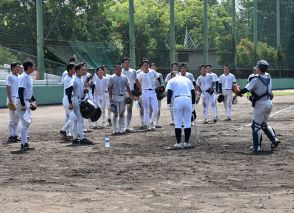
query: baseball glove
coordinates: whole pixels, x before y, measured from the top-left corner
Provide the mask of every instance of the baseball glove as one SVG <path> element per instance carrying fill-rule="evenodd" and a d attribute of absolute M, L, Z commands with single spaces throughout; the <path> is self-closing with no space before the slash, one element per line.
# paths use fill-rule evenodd
<path fill-rule="evenodd" d="M 30 104 L 30 108 L 33 112 L 34 111 L 37 109 L 37 102 L 31 102 Z"/>
<path fill-rule="evenodd" d="M 15 111 L 16 109 L 16 107 L 14 103 L 8 103 L 8 105 L 7 105 L 10 110 Z"/>
<path fill-rule="evenodd" d="M 157 100 L 161 101 L 159 100 L 162 100 L 165 96 L 166 98 L 166 94 L 164 93 L 158 93 L 156 94 Z"/>
<path fill-rule="evenodd" d="M 214 89 L 212 88 L 210 88 L 205 91 L 208 92 L 211 96 L 214 92 Z"/>
<path fill-rule="evenodd" d="M 132 96 L 137 97 L 141 96 L 142 94 L 142 92 L 138 90 L 132 90 L 131 92 Z"/>
<path fill-rule="evenodd" d="M 166 91 L 165 90 L 164 86 L 160 86 L 156 88 L 155 91 L 157 94 L 162 94 Z"/>
<path fill-rule="evenodd" d="M 224 101 L 224 95 L 222 94 L 220 94 L 217 99 L 218 103 L 220 103 Z"/>
<path fill-rule="evenodd" d="M 197 93 L 196 92 L 196 97 L 195 102 L 196 106 L 199 102 L 201 97 L 201 94 Z"/>
<path fill-rule="evenodd" d="M 132 104 L 133 103 L 133 99 L 130 97 L 126 97 L 125 102 L 127 104 Z"/>
<path fill-rule="evenodd" d="M 237 84 L 233 84 L 232 88 L 232 92 L 236 94 L 239 94 L 241 90 L 239 85 Z"/>

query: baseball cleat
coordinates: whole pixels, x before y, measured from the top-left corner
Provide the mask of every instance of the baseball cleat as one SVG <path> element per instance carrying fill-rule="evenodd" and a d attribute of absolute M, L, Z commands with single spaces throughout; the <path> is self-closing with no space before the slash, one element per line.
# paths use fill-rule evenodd
<path fill-rule="evenodd" d="M 174 122 L 170 122 L 170 125 L 173 126 L 174 124 Z"/>
<path fill-rule="evenodd" d="M 156 123 L 155 128 L 162 128 L 162 126 L 158 124 L 157 125 Z"/>
<path fill-rule="evenodd" d="M 277 139 L 276 141 L 271 144 L 271 150 L 273 150 L 278 147 L 278 146 L 281 142 Z"/>
<path fill-rule="evenodd" d="M 205 124 L 209 123 L 208 122 L 208 120 L 206 119 L 202 122 Z"/>
<path fill-rule="evenodd" d="M 262 151 L 260 144 L 257 149 L 257 151 Z M 254 151 L 254 146 L 251 146 L 250 149 L 250 151 Z"/>
<path fill-rule="evenodd" d="M 126 128 L 125 132 L 134 132 L 134 129 L 130 127 L 128 128 Z"/>
<path fill-rule="evenodd" d="M 67 138 L 67 134 L 66 131 L 64 131 L 60 130 L 59 133 L 61 135 L 66 138 Z"/>
<path fill-rule="evenodd" d="M 192 146 L 192 145 L 186 142 L 184 142 L 183 146 L 184 148 L 188 148 Z"/>
<path fill-rule="evenodd" d="M 26 151 L 30 149 L 30 145 L 27 143 L 23 144 L 21 144 L 21 149 L 20 147 L 21 150 Z M 32 149 L 33 149 L 33 148 L 32 147 Z"/>
<path fill-rule="evenodd" d="M 21 141 L 20 137 L 19 139 L 18 136 L 14 136 L 14 137 L 16 141 L 17 143 L 17 141 Z"/>
<path fill-rule="evenodd" d="M 7 143 L 13 143 L 17 142 L 15 138 L 11 136 L 11 137 L 8 138 Z"/>
<path fill-rule="evenodd" d="M 109 126 L 113 125 L 112 124 L 112 123 L 111 119 L 107 119 L 108 125 Z"/>
<path fill-rule="evenodd" d="M 216 117 L 213 121 L 215 124 L 217 122 L 217 118 Z"/>
<path fill-rule="evenodd" d="M 75 145 L 79 144 L 79 140 L 78 139 L 74 139 L 72 142 L 73 145 Z"/>
<path fill-rule="evenodd" d="M 93 142 L 85 138 L 81 140 L 80 143 L 81 144 L 93 144 Z"/>
<path fill-rule="evenodd" d="M 177 143 L 173 146 L 176 148 L 183 148 L 183 144 L 181 143 Z"/>
<path fill-rule="evenodd" d="M 224 120 L 226 121 L 231 121 L 231 117 L 230 119 L 229 117 Z"/>

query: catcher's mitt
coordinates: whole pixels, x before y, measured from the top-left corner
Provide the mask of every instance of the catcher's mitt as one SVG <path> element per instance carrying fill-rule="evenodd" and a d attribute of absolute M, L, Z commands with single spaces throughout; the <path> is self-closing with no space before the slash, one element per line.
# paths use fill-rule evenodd
<path fill-rule="evenodd" d="M 220 103 L 224 101 L 224 95 L 222 94 L 220 94 L 217 99 L 218 103 Z"/>
<path fill-rule="evenodd" d="M 141 96 L 142 94 L 142 92 L 138 90 L 132 90 L 131 92 L 132 96 L 137 97 Z"/>
<path fill-rule="evenodd" d="M 133 99 L 130 97 L 126 97 L 125 102 L 127 104 L 132 104 L 133 103 Z"/>
<path fill-rule="evenodd" d="M 211 96 L 214 92 L 214 89 L 212 88 L 210 88 L 205 91 L 208 92 Z"/>
<path fill-rule="evenodd" d="M 10 110 L 15 111 L 16 109 L 16 107 L 14 103 L 8 103 L 8 105 L 7 105 Z"/>
<path fill-rule="evenodd" d="M 37 109 L 37 103 L 35 102 L 31 102 L 30 104 L 30 108 L 33 112 L 34 111 Z"/>
<path fill-rule="evenodd" d="M 162 94 L 166 91 L 165 90 L 164 86 L 160 86 L 156 88 L 155 91 L 157 94 Z"/>
<path fill-rule="evenodd" d="M 236 94 L 239 94 L 241 90 L 239 85 L 237 84 L 233 84 L 232 88 L 232 92 Z"/>

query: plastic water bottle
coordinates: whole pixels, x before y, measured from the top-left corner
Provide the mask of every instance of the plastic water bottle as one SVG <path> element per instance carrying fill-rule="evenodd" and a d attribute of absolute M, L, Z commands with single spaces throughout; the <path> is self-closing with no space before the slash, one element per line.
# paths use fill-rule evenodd
<path fill-rule="evenodd" d="M 106 148 L 110 148 L 111 147 L 110 143 L 110 139 L 109 136 L 106 135 L 104 138 L 104 144 Z"/>

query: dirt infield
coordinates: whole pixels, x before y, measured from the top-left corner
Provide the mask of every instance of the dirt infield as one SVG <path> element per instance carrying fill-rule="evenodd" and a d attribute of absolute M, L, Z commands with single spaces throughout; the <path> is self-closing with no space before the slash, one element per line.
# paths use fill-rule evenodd
<path fill-rule="evenodd" d="M 81 146 L 73 147 L 63 141 L 57 132 L 63 124 L 63 110 L 62 106 L 41 107 L 33 113 L 33 122 L 30 129 L 30 142 L 36 149 L 25 154 L 11 154 L 11 151 L 19 149 L 20 144 L 6 144 L 8 115 L 6 109 L 0 109 L 1 142 L 0 147 L 0 212 L 7 213 L 27 212 L 31 213 L 48 212 L 68 212 L 72 213 L 89 212 L 217 212 L 294 212 L 294 146 L 293 142 L 294 114 L 294 100 L 293 96 L 282 96 L 274 98 L 274 105 L 273 114 L 283 109 L 289 108 L 270 118 L 270 123 L 275 129 L 282 143 L 275 152 L 266 151 L 261 155 L 251 155 L 249 149 L 251 142 L 251 130 L 248 126 L 236 131 L 250 122 L 252 110 L 248 101 L 244 98 L 240 99 L 238 104 L 233 107 L 233 119 L 230 123 L 222 120 L 215 124 L 202 124 L 201 105 L 197 110 L 198 114 L 197 123 L 201 132 L 201 143 L 191 150 L 167 151 L 165 147 L 173 145 L 175 141 L 172 127 L 168 125 L 170 118 L 165 101 L 161 119 L 162 129 L 150 132 L 141 132 L 117 136 L 110 136 L 112 149 L 103 148 L 103 136 L 112 132 L 109 128 L 105 130 L 96 130 L 86 135 L 96 143 L 90 146 Z M 270 142 L 264 137 L 264 150 L 270 150 Z M 138 110 L 134 108 L 135 120 L 135 126 L 139 125 Z M 224 118 L 223 106 L 219 104 L 220 118 Z M 194 129 L 191 138 L 191 144 L 195 141 Z"/>

